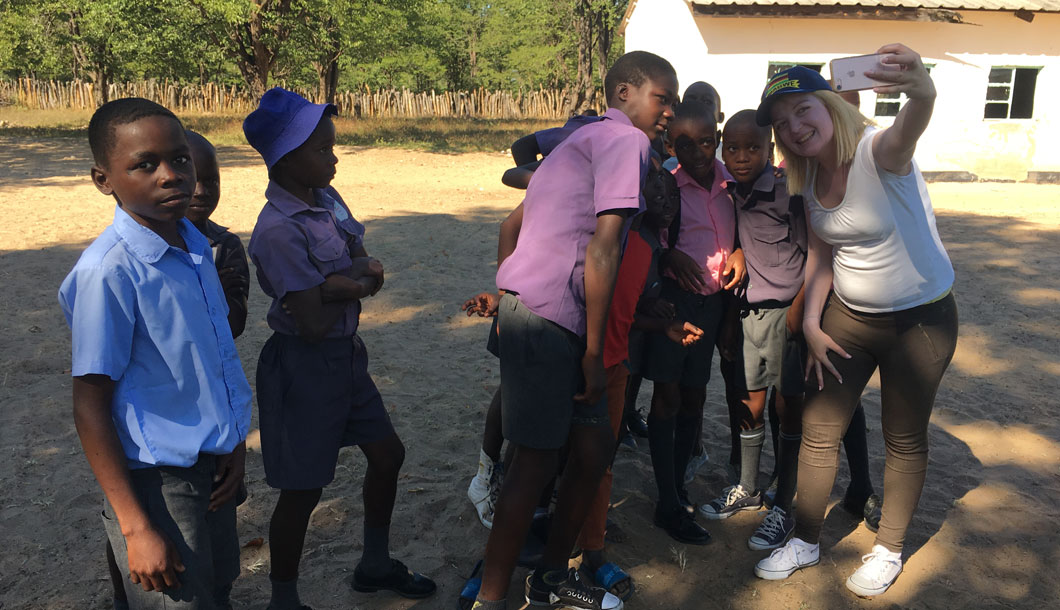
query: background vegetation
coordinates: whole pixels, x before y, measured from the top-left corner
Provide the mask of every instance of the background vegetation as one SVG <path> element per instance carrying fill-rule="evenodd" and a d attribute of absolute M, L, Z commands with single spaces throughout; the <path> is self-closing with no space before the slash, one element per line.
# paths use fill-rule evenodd
<path fill-rule="evenodd" d="M 628 0 L 153 0 L 0 0 L 0 78 L 30 77 L 63 81 L 80 80 L 93 83 L 98 103 L 105 101 L 109 83 L 149 79 L 240 87 L 255 96 L 278 83 L 312 90 L 318 100 L 332 101 L 337 91 L 409 88 L 413 91 L 495 90 L 514 91 L 543 88 L 566 91 L 571 113 L 599 104 L 598 91 L 604 70 L 621 48 L 614 37 Z"/>

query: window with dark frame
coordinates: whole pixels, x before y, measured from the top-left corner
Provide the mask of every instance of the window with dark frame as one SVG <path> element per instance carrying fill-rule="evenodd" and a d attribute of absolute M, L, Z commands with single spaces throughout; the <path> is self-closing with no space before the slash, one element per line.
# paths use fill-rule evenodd
<path fill-rule="evenodd" d="M 1040 68 L 1014 67 L 992 67 L 989 75 L 984 112 L 984 119 L 1033 119 L 1033 105 L 1036 82 Z"/>
<path fill-rule="evenodd" d="M 796 66 L 800 66 L 811 69 L 819 73 L 821 72 L 824 64 L 822 63 L 806 63 L 784 62 L 769 62 L 766 79 L 769 79 L 779 72 Z"/>
<path fill-rule="evenodd" d="M 905 93 L 880 93 L 876 95 L 876 101 L 874 115 L 876 117 L 895 117 L 907 99 Z M 925 64 L 925 69 L 930 73 L 934 66 L 933 64 Z"/>

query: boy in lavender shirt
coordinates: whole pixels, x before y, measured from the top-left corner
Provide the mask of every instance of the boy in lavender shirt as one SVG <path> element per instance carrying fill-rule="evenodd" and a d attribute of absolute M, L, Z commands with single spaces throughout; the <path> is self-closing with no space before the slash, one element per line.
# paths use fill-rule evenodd
<path fill-rule="evenodd" d="M 501 361 L 502 419 L 505 436 L 517 449 L 498 500 L 485 557 L 482 585 L 473 608 L 487 610 L 505 609 L 511 575 L 541 492 L 557 468 L 561 448 L 569 445 L 570 457 L 558 494 L 556 510 L 541 563 L 527 581 L 525 594 L 530 603 L 594 609 L 623 607 L 621 601 L 601 589 L 589 589 L 574 570 L 567 571 L 569 553 L 582 526 L 614 446 L 603 396 L 605 378 L 602 358 L 606 320 L 628 217 L 642 209 L 640 190 L 649 164 L 650 140 L 662 133 L 671 116 L 677 87 L 675 71 L 666 60 L 647 52 L 632 52 L 618 59 L 604 80 L 609 109 L 600 122 L 580 128 L 544 160 L 527 192 L 519 243 L 497 271 L 497 286 L 505 292 L 499 308 L 499 349 Z"/>
<path fill-rule="evenodd" d="M 295 610 L 303 608 L 297 589 L 298 568 L 309 518 L 327 484 L 333 480 L 340 447 L 358 445 L 368 461 L 363 485 L 364 549 L 352 579 L 353 589 L 367 593 L 386 588 L 411 599 L 433 595 L 436 584 L 389 557 L 389 534 L 398 476 L 405 453 L 368 371 L 366 347 L 357 334 L 361 299 L 375 294 L 383 284 L 383 265 L 366 255 L 363 228 L 330 183 L 336 172 L 334 105 L 316 105 L 290 91 L 277 87 L 265 93 L 258 108 L 243 123 L 248 142 L 261 154 L 269 170 L 268 200 L 255 225 L 249 249 L 263 291 L 273 299 L 266 320 L 274 332 L 262 349 L 257 372 L 262 454 L 267 483 L 281 490 L 269 530 L 272 593 L 270 610 Z"/>

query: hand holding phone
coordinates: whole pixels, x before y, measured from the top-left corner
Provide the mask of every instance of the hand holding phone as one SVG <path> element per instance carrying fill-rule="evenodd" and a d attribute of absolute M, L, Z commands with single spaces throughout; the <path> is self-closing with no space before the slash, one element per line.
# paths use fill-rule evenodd
<path fill-rule="evenodd" d="M 833 90 L 837 92 L 848 91 L 856 91 L 874 88 L 880 85 L 890 84 L 883 81 L 872 79 L 865 75 L 866 72 L 875 72 L 896 69 L 893 65 L 882 63 L 883 54 L 871 54 L 840 58 L 834 59 L 829 63 Z"/>

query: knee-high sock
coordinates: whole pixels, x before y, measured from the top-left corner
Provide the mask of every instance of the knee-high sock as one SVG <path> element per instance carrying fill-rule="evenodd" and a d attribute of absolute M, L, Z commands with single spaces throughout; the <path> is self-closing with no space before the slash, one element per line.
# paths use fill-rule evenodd
<path fill-rule="evenodd" d="M 801 443 L 801 435 L 789 435 L 781 432 L 777 458 L 777 465 L 778 485 L 774 503 L 787 513 L 791 515 L 791 507 L 797 485 L 798 455 Z"/>
<path fill-rule="evenodd" d="M 659 504 L 662 511 L 671 512 L 677 510 L 680 505 L 677 493 L 677 486 L 674 478 L 675 430 L 675 418 L 663 418 L 651 413 L 647 419 L 649 434 L 650 451 L 652 463 L 659 495 Z"/>
<path fill-rule="evenodd" d="M 740 485 L 749 492 L 753 492 L 756 488 L 761 453 L 765 437 L 765 426 L 748 431 L 742 431 L 740 436 L 741 452 Z"/>

